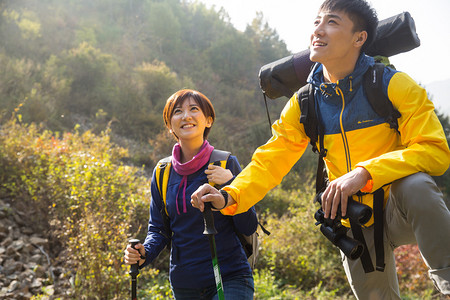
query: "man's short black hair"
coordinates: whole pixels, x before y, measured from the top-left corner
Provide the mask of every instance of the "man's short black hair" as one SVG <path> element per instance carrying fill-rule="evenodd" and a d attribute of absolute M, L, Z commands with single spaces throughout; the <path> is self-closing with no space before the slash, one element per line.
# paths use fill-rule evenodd
<path fill-rule="evenodd" d="M 376 31 L 378 24 L 378 19 L 376 11 L 364 0 L 326 0 L 320 7 L 319 12 L 326 11 L 342 11 L 348 14 L 350 18 L 354 24 L 354 31 L 366 31 L 368 35 L 367 39 L 365 43 L 362 48 L 362 52 L 366 50 L 374 40 L 376 36 Z"/>

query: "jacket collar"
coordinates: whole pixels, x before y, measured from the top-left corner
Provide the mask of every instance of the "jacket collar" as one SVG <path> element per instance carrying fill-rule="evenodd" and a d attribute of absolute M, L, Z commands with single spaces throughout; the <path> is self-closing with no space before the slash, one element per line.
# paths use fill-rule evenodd
<path fill-rule="evenodd" d="M 358 59 L 356 63 L 355 68 L 352 73 L 336 83 L 325 83 L 323 73 L 323 65 L 319 63 L 315 64 L 308 78 L 307 82 L 312 84 L 315 88 L 320 90 L 324 96 L 330 96 L 336 94 L 336 87 L 338 87 L 345 93 L 353 92 L 352 91 L 360 86 L 362 82 L 363 75 L 367 70 L 370 66 L 374 64 L 374 60 L 373 57 L 368 56 L 362 53 Z"/>

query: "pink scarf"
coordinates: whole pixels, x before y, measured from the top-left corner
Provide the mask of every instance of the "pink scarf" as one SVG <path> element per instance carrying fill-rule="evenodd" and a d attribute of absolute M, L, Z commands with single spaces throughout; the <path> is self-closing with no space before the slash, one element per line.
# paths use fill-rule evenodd
<path fill-rule="evenodd" d="M 180 215 L 178 204 L 178 197 L 180 189 L 183 185 L 183 212 L 186 213 L 186 198 L 187 176 L 192 174 L 196 172 L 209 161 L 210 156 L 214 148 L 214 147 L 210 145 L 208 141 L 205 140 L 202 146 L 197 154 L 189 161 L 185 163 L 180 163 L 181 157 L 181 146 L 177 143 L 174 145 L 172 153 L 172 165 L 174 169 L 178 174 L 183 176 L 183 177 L 178 189 L 176 199 L 176 206 L 178 215 Z"/>

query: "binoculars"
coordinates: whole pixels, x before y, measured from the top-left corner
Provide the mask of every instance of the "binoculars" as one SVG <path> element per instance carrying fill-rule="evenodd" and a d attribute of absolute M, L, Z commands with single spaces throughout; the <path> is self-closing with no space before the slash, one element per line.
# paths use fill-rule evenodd
<path fill-rule="evenodd" d="M 372 213 L 372 209 L 366 205 L 358 202 L 349 197 L 347 207 L 347 212 L 345 216 L 341 216 L 341 207 L 339 205 L 335 219 L 325 218 L 322 208 L 319 208 L 313 217 L 317 220 L 316 225 L 321 225 L 320 230 L 324 236 L 336 246 L 350 259 L 354 260 L 358 258 L 362 255 L 365 246 L 360 242 L 347 236 L 348 228 L 342 225 L 341 220 L 349 218 L 351 221 L 358 225 L 362 225 L 366 223 L 370 220 Z M 316 195 L 315 200 L 321 204 L 322 204 L 322 192 Z"/>

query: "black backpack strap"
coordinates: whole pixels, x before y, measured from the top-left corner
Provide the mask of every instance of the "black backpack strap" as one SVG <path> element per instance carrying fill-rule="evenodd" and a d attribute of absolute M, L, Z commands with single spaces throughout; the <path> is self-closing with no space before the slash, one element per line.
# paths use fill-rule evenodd
<path fill-rule="evenodd" d="M 223 161 L 227 161 L 229 156 L 231 155 L 231 153 L 227 151 L 216 149 L 214 149 L 211 154 L 209 162 L 212 163 L 217 164 L 217 162 Z"/>
<path fill-rule="evenodd" d="M 213 150 L 210 156 L 209 163 L 223 168 L 226 169 L 228 159 L 231 154 L 230 152 L 216 149 L 213 149 Z M 211 181 L 207 182 L 218 189 L 220 189 L 220 185 L 218 185 Z"/>
<path fill-rule="evenodd" d="M 310 138 L 310 142 L 313 151 L 319 153 L 318 163 L 316 177 L 316 193 L 320 192 L 327 184 L 327 176 L 323 158 L 327 156 L 327 149 L 324 148 L 324 132 L 323 128 L 318 120 L 315 105 L 314 90 L 312 84 L 308 84 L 300 88 L 297 95 L 301 112 L 300 121 L 304 126 L 306 135 Z M 319 149 L 317 146 L 319 143 Z"/>
<path fill-rule="evenodd" d="M 385 268 L 384 257 L 384 244 L 383 238 L 384 228 L 383 212 L 384 196 L 384 192 L 383 188 L 380 188 L 374 192 L 373 199 L 373 204 L 374 226 L 374 241 L 376 257 L 376 270 L 383 272 Z"/>
<path fill-rule="evenodd" d="M 398 131 L 398 119 L 401 115 L 399 111 L 395 108 L 389 98 L 384 94 L 382 86 L 382 81 L 385 65 L 382 63 L 376 63 L 368 69 L 364 75 L 363 84 L 370 104 L 373 109 L 379 116 L 383 117 L 390 126 L 392 128 Z"/>
<path fill-rule="evenodd" d="M 308 84 L 299 89 L 297 94 L 300 108 L 301 112 L 300 121 L 304 126 L 305 131 L 306 135 L 310 138 L 310 143 L 313 148 L 313 152 L 318 152 L 317 145 L 318 139 L 318 121 L 315 106 L 314 92 L 313 88 L 311 84 Z"/>

